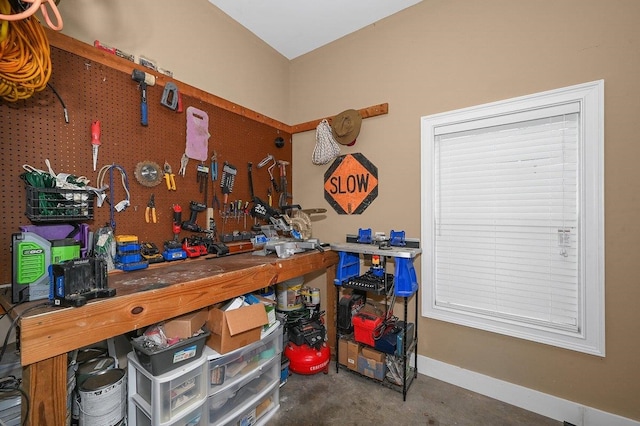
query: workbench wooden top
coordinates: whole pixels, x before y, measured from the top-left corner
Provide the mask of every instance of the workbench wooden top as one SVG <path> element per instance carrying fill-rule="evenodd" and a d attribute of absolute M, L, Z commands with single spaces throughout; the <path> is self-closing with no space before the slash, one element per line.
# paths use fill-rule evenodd
<path fill-rule="evenodd" d="M 274 255 L 258 256 L 248 253 L 209 259 L 190 259 L 154 265 L 147 269 L 128 272 L 119 272 L 109 275 L 109 288 L 116 288 L 116 297 L 91 300 L 84 306 L 76 308 L 46 307 L 28 310 L 43 301 L 36 301 L 14 306 L 10 305 L 11 289 L 4 288 L 0 293 L 0 304 L 14 317 L 24 314 L 20 321 L 21 361 L 24 366 L 168 319 L 250 292 L 293 278 L 336 265 L 338 260 L 337 253 L 329 250 L 323 252 L 313 251 L 297 254 L 283 260 Z"/>

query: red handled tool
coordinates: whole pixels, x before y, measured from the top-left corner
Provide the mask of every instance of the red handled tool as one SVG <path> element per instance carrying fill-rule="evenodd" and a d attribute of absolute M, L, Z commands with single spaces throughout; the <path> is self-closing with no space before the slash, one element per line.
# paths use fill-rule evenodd
<path fill-rule="evenodd" d="M 173 216 L 172 231 L 174 235 L 174 241 L 178 241 L 178 237 L 181 231 L 181 222 L 182 224 L 181 216 L 182 210 L 180 205 L 173 205 Z"/>
<path fill-rule="evenodd" d="M 93 171 L 96 171 L 99 146 L 101 145 L 100 136 L 101 138 L 101 126 L 100 121 L 97 120 L 92 122 L 91 127 L 91 135 L 92 153 L 93 167 Z"/>

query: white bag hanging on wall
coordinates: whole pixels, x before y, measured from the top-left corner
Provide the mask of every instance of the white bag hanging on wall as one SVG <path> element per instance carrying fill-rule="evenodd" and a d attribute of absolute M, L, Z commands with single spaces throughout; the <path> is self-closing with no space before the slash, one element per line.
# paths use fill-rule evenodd
<path fill-rule="evenodd" d="M 340 155 L 340 148 L 333 136 L 331 128 L 327 120 L 323 119 L 318 125 L 316 129 L 316 144 L 312 156 L 312 163 L 316 165 L 323 165 L 333 161 L 336 157 Z"/>

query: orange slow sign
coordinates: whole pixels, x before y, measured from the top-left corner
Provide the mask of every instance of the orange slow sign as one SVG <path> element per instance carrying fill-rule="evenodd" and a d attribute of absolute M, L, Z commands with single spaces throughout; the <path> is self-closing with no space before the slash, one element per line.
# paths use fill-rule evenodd
<path fill-rule="evenodd" d="M 325 198 L 339 214 L 361 214 L 378 195 L 378 176 L 377 167 L 373 164 L 360 153 L 338 156 L 324 175 L 324 194 Z"/>

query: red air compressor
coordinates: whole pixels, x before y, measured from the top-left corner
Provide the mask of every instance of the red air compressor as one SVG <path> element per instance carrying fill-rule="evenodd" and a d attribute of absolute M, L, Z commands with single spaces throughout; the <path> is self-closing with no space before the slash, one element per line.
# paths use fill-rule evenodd
<path fill-rule="evenodd" d="M 290 340 L 284 351 L 285 356 L 289 359 L 290 363 L 289 367 L 292 372 L 305 375 L 315 374 L 321 372 L 328 373 L 328 368 L 330 360 L 330 349 L 325 342 L 326 330 L 322 320 L 323 312 L 312 315 L 312 317 L 307 319 L 303 318 L 289 324 L 288 330 Z"/>
<path fill-rule="evenodd" d="M 299 345 L 289 342 L 284 351 L 285 356 L 289 359 L 290 363 L 289 367 L 291 371 L 298 374 L 307 375 L 315 374 L 321 372 L 327 375 L 330 361 L 330 349 L 325 342 L 319 348 L 311 347 L 306 344 Z"/>

